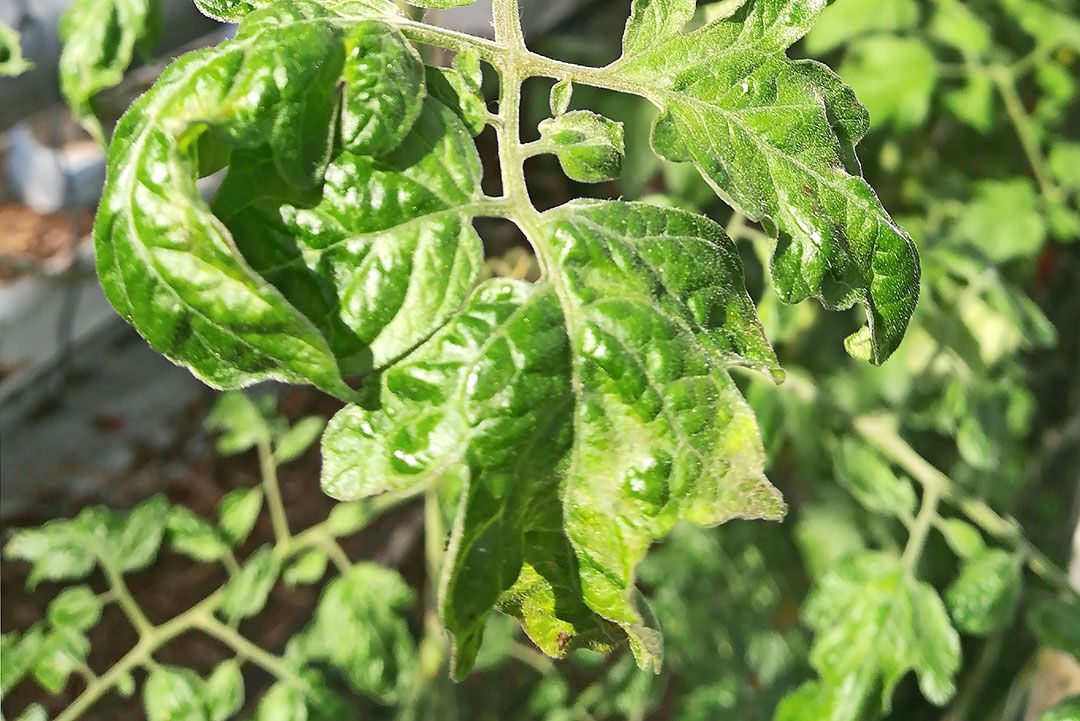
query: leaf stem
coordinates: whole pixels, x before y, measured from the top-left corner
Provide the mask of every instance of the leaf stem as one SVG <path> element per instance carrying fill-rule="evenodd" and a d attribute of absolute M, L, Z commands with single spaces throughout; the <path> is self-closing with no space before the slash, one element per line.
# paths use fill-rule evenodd
<path fill-rule="evenodd" d="M 269 437 L 264 435 L 257 444 L 262 486 L 265 494 L 275 537 L 275 546 L 288 547 L 291 537 L 277 474 L 277 469 Z"/>
<path fill-rule="evenodd" d="M 306 688 L 307 684 L 282 658 L 271 653 L 249 640 L 233 628 L 220 622 L 211 612 L 203 611 L 193 616 L 193 626 L 227 645 L 242 658 L 252 661 L 281 680 L 287 681 L 301 688 Z"/>
<path fill-rule="evenodd" d="M 110 558 L 103 551 L 97 554 L 99 563 L 109 584 L 111 593 L 124 613 L 141 637 L 145 637 L 153 628 L 153 624 L 148 619 L 126 585 L 121 572 Z"/>

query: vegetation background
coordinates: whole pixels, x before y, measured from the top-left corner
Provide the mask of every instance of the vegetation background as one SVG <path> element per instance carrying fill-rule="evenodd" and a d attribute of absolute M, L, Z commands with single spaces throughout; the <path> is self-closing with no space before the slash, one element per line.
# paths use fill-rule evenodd
<path fill-rule="evenodd" d="M 556 663 L 534 650 L 506 617 L 492 618 L 475 674 L 454 685 L 430 659 L 421 509 L 404 506 L 374 520 L 365 506 L 352 521 L 337 509 L 339 528 L 282 562 L 286 583 L 237 593 L 269 604 L 235 612 L 246 634 L 277 654 L 298 629 L 320 662 L 328 695 L 347 697 L 359 718 L 764 720 L 873 719 L 958 721 L 1080 718 L 1076 701 L 1049 709 L 1080 690 L 1080 604 L 1063 588 L 1080 580 L 1080 550 L 1074 550 L 1080 493 L 1080 5 L 1068 0 L 835 0 L 791 56 L 818 58 L 837 70 L 871 111 L 871 132 L 859 147 L 865 176 L 918 244 L 924 273 L 920 304 L 899 352 L 880 368 L 851 359 L 842 348 L 858 319 L 822 310 L 815 302 L 784 306 L 765 281 L 770 242 L 760 229 L 722 204 L 691 167 L 658 161 L 647 146 L 652 112 L 644 101 L 586 88 L 576 89 L 571 107 L 592 108 L 625 124 L 626 161 L 618 181 L 590 186 L 567 180 L 553 156 L 530 159 L 527 174 L 538 204 L 551 208 L 575 196 L 625 197 L 692 209 L 716 219 L 738 241 L 752 296 L 789 379 L 779 387 L 748 374 L 737 378 L 758 415 L 769 457 L 769 475 L 792 507 L 784 523 L 732 522 L 714 530 L 681 526 L 644 561 L 639 582 L 666 636 L 667 655 L 659 675 L 639 671 L 625 649 L 607 656 L 581 650 Z M 305 453 L 335 405 L 312 392 L 268 388 L 253 401 L 231 395 L 216 403 L 208 425 L 224 461 L 204 444 L 199 426 L 212 401 L 204 397 L 190 407 L 184 482 L 159 489 L 143 482 L 133 497 L 159 490 L 195 513 L 159 523 L 172 545 L 154 565 L 133 575 L 130 588 L 158 624 L 229 579 L 280 531 L 279 520 L 233 510 L 243 499 L 258 513 L 272 473 L 294 530 L 320 521 L 332 507 L 316 490 L 317 451 Z M 109 603 L 50 607 L 49 626 L 31 626 L 61 587 L 51 582 L 23 591 L 41 567 L 9 559 L 3 565 L 4 713 L 14 719 L 33 702 L 55 717 L 135 641 L 122 610 Z M 601 0 L 531 43 L 552 57 L 596 66 L 616 59 L 626 3 Z M 216 641 L 180 636 L 138 675 L 154 677 L 156 664 L 190 667 L 203 677 L 224 666 L 233 626 L 205 628 Z M 249 666 L 241 676 L 239 700 L 226 702 L 187 677 L 159 673 L 160 691 L 219 699 L 222 708 L 271 716 L 285 702 L 259 706 L 274 674 Z M 950 615 L 943 628 L 907 627 L 893 613 L 898 584 L 925 583 L 940 591 Z M 488 273 L 533 278 L 537 272 L 523 239 L 505 223 L 488 222 Z M 526 134 L 548 115 L 550 83 L 532 79 L 525 85 Z M 94 617 L 85 623 L 89 652 L 55 640 L 70 607 Z M 9 665 L 34 627 L 54 646 L 20 671 Z M 109 697 L 86 718 L 139 718 L 139 700 Z M 205 701 L 200 711 L 165 709 L 147 691 L 151 718 L 217 718 Z M 364 619 L 334 616 L 369 588 L 381 588 Z M 89 587 L 115 601 L 115 586 L 106 565 Z M 327 563 L 358 581 L 323 590 Z M 200 516 L 228 525 L 237 512 L 240 530 L 225 539 Z M 330 702 L 304 711 L 313 718 L 346 718 Z M 496 147 L 488 130 L 477 139 L 486 163 Z M 354 655 L 338 659 L 329 648 L 345 636 Z M 8 528 L 39 524 L 47 515 L 4 520 Z M 8 558 L 39 559 L 13 542 Z M 373 557 L 399 571 L 393 574 L 358 561 Z M 926 660 L 954 643 L 953 659 Z M 495 97 L 495 77 L 485 74 L 484 93 Z M 358 679 L 347 668 L 380 670 Z M 258 505 L 248 491 L 261 478 Z"/>

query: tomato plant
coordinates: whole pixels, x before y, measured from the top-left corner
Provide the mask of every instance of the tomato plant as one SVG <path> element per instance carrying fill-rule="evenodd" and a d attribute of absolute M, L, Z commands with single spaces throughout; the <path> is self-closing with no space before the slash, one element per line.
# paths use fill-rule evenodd
<path fill-rule="evenodd" d="M 1037 44 L 1019 54 L 993 39 L 988 19 L 958 1 L 753 0 L 702 5 L 690 0 L 634 0 L 616 60 L 604 65 L 558 59 L 526 45 L 515 0 L 495 0 L 493 41 L 440 28 L 386 0 L 195 0 L 207 15 L 240 25 L 234 38 L 178 58 L 115 127 L 94 235 L 98 273 L 109 301 L 157 350 L 216 389 L 238 389 L 267 379 L 313 386 L 345 402 L 322 436 L 322 490 L 368 516 L 414 497 L 425 497 L 431 600 L 419 650 L 401 617 L 413 594 L 396 573 L 343 559 L 323 525 L 293 537 L 273 479 L 274 465 L 314 440 L 315 421 L 288 430 L 243 395 L 225 395 L 217 413 L 226 451 L 256 447 L 263 461 L 263 489 L 236 495 L 214 524 L 153 499 L 125 516 L 99 511 L 14 536 L 7 553 L 34 562 L 33 580 L 83 577 L 99 564 L 143 640 L 126 667 L 95 678 L 65 719 L 128 679 L 170 635 L 198 628 L 278 679 L 259 705 L 259 717 L 343 717 L 345 705 L 317 665 L 330 663 L 356 692 L 417 712 L 415 665 L 465 678 L 483 657 L 485 631 L 512 635 L 491 612 L 512 617 L 535 647 L 514 646 L 558 696 L 567 693 L 546 657 L 580 659 L 627 644 L 642 676 L 620 659 L 594 683 L 606 698 L 538 705 L 537 716 L 646 713 L 651 686 L 665 679 L 663 626 L 675 619 L 676 665 L 709 666 L 681 615 L 707 626 L 724 608 L 705 614 L 672 590 L 716 589 L 716 575 L 775 576 L 759 593 L 729 589 L 730 603 L 754 608 L 749 636 L 725 628 L 714 648 L 745 644 L 753 677 L 784 686 L 768 698 L 779 721 L 871 718 L 887 712 L 909 673 L 929 704 L 952 703 L 962 665 L 961 634 L 983 638 L 1012 624 L 1028 567 L 1046 588 L 1032 616 L 1043 641 L 1067 647 L 1080 605 L 1065 576 L 1009 516 L 1032 404 L 1017 354 L 1053 345 L 1056 331 L 1037 306 L 996 268 L 1077 236 L 1075 145 L 1062 132 L 1076 84 L 1055 53 L 1078 50 L 1076 20 L 1050 2 L 1017 0 L 1002 7 Z M 153 2 L 78 2 L 69 12 L 61 83 L 68 101 L 96 134 L 92 102 L 155 37 Z M 122 574 L 151 562 L 164 532 L 181 553 L 232 567 L 229 584 L 190 612 L 153 627 L 124 593 Z M 798 482 L 794 540 L 813 586 L 800 613 L 813 641 L 793 630 L 761 631 L 798 585 L 764 561 L 796 553 L 763 524 L 714 538 L 681 525 L 655 561 L 646 552 L 683 522 L 709 528 L 733 519 L 782 519 L 788 506 L 765 472 L 789 481 L 824 476 L 837 482 L 807 493 Z M 259 612 L 276 578 L 320 579 L 329 557 L 340 566 L 311 623 L 279 657 L 251 644 L 229 622 Z M 52 691 L 86 660 L 82 633 L 101 611 L 79 590 L 39 628 L 4 643 Z M 150 718 L 230 718 L 244 698 L 234 663 L 204 679 L 187 670 L 151 666 L 144 693 Z M 940 103 L 951 126 L 982 135 L 1008 129 L 1027 169 L 992 177 L 947 172 L 914 141 Z M 667 195 L 635 201 L 583 198 L 540 211 L 524 163 L 549 156 L 577 187 L 635 175 L 663 179 Z M 540 269 L 538 281 L 486 277 L 478 219 L 509 220 L 525 237 Z M 698 671 L 703 700 L 679 710 L 703 719 L 745 707 L 738 679 Z M 870 140 L 886 186 L 906 215 L 896 223 L 866 180 L 855 148 L 870 130 L 870 116 L 892 135 Z M 239 564 L 230 552 L 266 499 L 276 539 Z M 475 137 L 493 128 L 501 193 L 486 194 Z M 944 472 L 912 444 L 917 432 L 953 438 Z M 679 570 L 678 548 L 700 556 L 739 549 L 731 565 L 703 563 L 700 579 Z M 106 5 L 124 30 L 105 37 L 71 31 Z M 946 581 L 924 570 L 927 552 L 951 553 L 956 572 Z M 1034 69 L 1046 94 L 1033 112 L 1022 103 L 1021 82 Z M 806 298 L 834 311 L 856 308 L 863 327 L 820 319 Z M 841 53 L 839 72 L 788 51 L 798 41 L 808 53 Z M 194 181 L 223 170 L 225 181 L 209 203 Z M 638 584 L 640 568 L 668 619 L 659 624 Z M 545 118 L 525 96 L 535 79 L 546 80 Z M 746 263 L 765 276 L 749 294 Z M 484 96 L 485 77 L 498 83 L 493 105 Z M 454 58 L 448 66 L 433 64 L 435 48 Z M 424 8 L 469 4 L 426 0 Z M 124 546 L 147 537 L 145 553 Z"/>

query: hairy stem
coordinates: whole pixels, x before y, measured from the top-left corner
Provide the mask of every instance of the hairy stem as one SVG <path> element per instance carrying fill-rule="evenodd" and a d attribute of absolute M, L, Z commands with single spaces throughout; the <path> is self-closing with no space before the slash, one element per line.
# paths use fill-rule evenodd
<path fill-rule="evenodd" d="M 244 659 L 249 660 L 265 669 L 280 680 L 287 681 L 303 689 L 307 684 L 282 658 L 271 653 L 246 638 L 235 629 L 222 623 L 210 612 L 202 612 L 193 617 L 193 626 L 222 642 Z"/>
<path fill-rule="evenodd" d="M 130 592 L 124 580 L 121 572 L 107 555 L 99 552 L 98 557 L 99 563 L 109 584 L 112 595 L 124 613 L 141 637 L 145 637 L 154 627 L 143 612 L 141 608 Z"/>

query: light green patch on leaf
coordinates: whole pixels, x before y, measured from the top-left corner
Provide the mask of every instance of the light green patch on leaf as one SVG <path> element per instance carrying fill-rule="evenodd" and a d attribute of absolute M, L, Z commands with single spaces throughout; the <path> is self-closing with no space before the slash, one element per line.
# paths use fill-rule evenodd
<path fill-rule="evenodd" d="M 94 569 L 96 558 L 85 534 L 75 521 L 62 521 L 58 520 L 33 528 L 19 529 L 12 534 L 4 549 L 5 558 L 30 562 L 32 566 L 27 582 L 28 588 L 33 588 L 41 581 L 79 580 L 86 577 Z"/>
<path fill-rule="evenodd" d="M 542 121 L 539 126 L 542 146 L 549 152 L 556 154 L 563 170 L 568 177 L 579 182 L 594 183 L 616 179 L 621 174 L 624 151 L 623 124 L 589 111 L 572 111 Z"/>
<path fill-rule="evenodd" d="M 318 549 L 309 549 L 291 561 L 282 574 L 282 578 L 285 583 L 292 586 L 313 584 L 319 581 L 324 575 L 329 561 L 326 553 Z"/>
<path fill-rule="evenodd" d="M 1001 181 L 983 181 L 976 186 L 974 199 L 966 205 L 955 226 L 953 236 L 956 240 L 968 243 L 977 248 L 994 261 L 1001 262 L 1029 256 L 1041 248 L 1046 238 L 1046 223 L 1040 210 L 1039 197 L 1033 184 L 1024 177 Z"/>
<path fill-rule="evenodd" d="M 815 295 L 829 308 L 847 308 L 857 302 L 866 307 L 871 333 L 871 361 L 881 363 L 897 346 L 917 301 L 919 270 L 915 247 L 903 230 L 890 218 L 869 186 L 859 175 L 853 147 L 867 131 L 868 119 L 852 92 L 826 67 L 810 61 L 791 61 L 784 50 L 808 31 L 826 4 L 823 0 L 755 0 L 731 15 L 688 34 L 672 34 L 643 52 L 626 56 L 611 67 L 662 109 L 653 130 L 653 146 L 660 155 L 672 161 L 692 161 L 724 200 L 754 220 L 765 219 L 779 230 L 779 239 L 772 263 L 772 279 L 782 299 L 793 303 Z"/>
<path fill-rule="evenodd" d="M 148 721 L 209 721 L 204 704 L 203 695 L 205 688 L 205 682 L 189 669 L 180 667 L 159 665 L 152 670 L 143 687 L 143 701 Z"/>
<path fill-rule="evenodd" d="M 46 617 L 54 629 L 68 628 L 78 632 L 86 632 L 95 626 L 101 617 L 103 604 L 97 595 L 88 586 L 80 585 L 65 589 L 51 601 L 47 609 Z"/>
<path fill-rule="evenodd" d="M 315 3 L 296 2 L 250 13 L 233 39 L 215 48 L 189 53 L 169 66 L 154 87 L 134 104 L 118 124 L 110 149 L 107 178 L 95 226 L 96 262 L 105 293 L 120 315 L 133 324 L 154 348 L 214 387 L 240 387 L 265 379 L 310 383 L 344 398 L 354 395 L 343 380 L 330 347 L 317 328 L 253 270 L 240 253 L 227 229 L 210 211 L 196 190 L 200 151 L 215 147 L 248 148 L 263 145 L 276 170 L 291 183 L 309 186 L 321 178 L 330 151 L 334 90 L 345 58 L 340 33 Z"/>
<path fill-rule="evenodd" d="M 910 519 L 916 506 L 916 498 L 914 490 L 908 478 L 898 478 L 886 461 L 864 442 L 845 437 L 840 442 L 834 456 L 837 479 L 863 506 L 872 511 Z"/>
<path fill-rule="evenodd" d="M 88 639 L 81 633 L 70 628 L 54 628 L 43 636 L 34 661 L 32 672 L 34 680 L 51 695 L 56 695 L 63 691 L 72 673 L 83 666 L 90 647 Z"/>
<path fill-rule="evenodd" d="M 162 29 L 160 0 L 74 0 L 60 18 L 59 35 L 63 47 L 59 61 L 60 91 L 78 119 L 100 143 L 104 143 L 104 131 L 94 113 L 92 102 L 95 95 L 118 84 L 137 53 L 146 58 L 156 45 Z"/>
<path fill-rule="evenodd" d="M 552 86 L 549 97 L 549 104 L 550 110 L 553 116 L 557 116 L 566 112 L 572 99 L 574 88 L 573 83 L 569 80 L 560 80 Z"/>
<path fill-rule="evenodd" d="M 1080 19 L 1073 13 L 1059 11 L 1050 4 L 1036 0 L 1003 0 L 1002 5 L 1005 10 L 1023 30 L 1038 42 L 1049 47 L 1067 47 L 1080 52 Z"/>
<path fill-rule="evenodd" d="M 849 53 L 839 70 L 840 74 L 868 109 L 872 123 L 890 123 L 900 131 L 922 126 L 927 119 L 938 73 L 936 60 L 930 47 L 917 38 L 883 35 L 861 39 L 850 46 Z"/>
<path fill-rule="evenodd" d="M 344 90 L 341 114 L 341 141 L 345 150 L 360 155 L 381 156 L 399 146 L 408 134 L 420 113 L 426 93 L 424 85 L 425 69 L 419 54 L 401 35 L 397 30 L 376 22 L 362 22 L 350 28 L 345 37 L 346 60 L 342 74 Z"/>
<path fill-rule="evenodd" d="M 124 572 L 132 572 L 146 569 L 157 556 L 165 530 L 170 510 L 170 505 L 165 495 L 159 494 L 141 503 L 119 519 L 117 528 L 113 531 L 110 548 L 112 558 Z"/>
<path fill-rule="evenodd" d="M 244 684 L 239 662 L 234 659 L 229 659 L 216 665 L 206 680 L 203 695 L 207 712 L 207 721 L 227 721 L 240 711 L 243 705 L 245 695 Z"/>
<path fill-rule="evenodd" d="M 311 197 L 277 178 L 264 151 L 235 154 L 227 177 L 213 206 L 231 232 L 245 258 L 324 334 L 341 367 L 354 374 L 385 367 L 424 340 L 456 311 L 476 283 L 483 261 L 482 244 L 471 223 L 478 208 L 482 170 L 471 136 L 455 113 L 431 97 L 400 147 L 378 159 L 342 150 L 328 166 L 320 198 Z"/>
<path fill-rule="evenodd" d="M 1016 556 L 999 549 L 985 549 L 974 554 L 963 563 L 959 577 L 946 589 L 945 600 L 951 615 L 957 626 L 962 632 L 983 636 L 1007 624 L 1013 617 L 1021 590 L 1022 578 L 1020 561 Z"/>
<path fill-rule="evenodd" d="M 220 530 L 207 520 L 184 507 L 176 507 L 171 510 L 167 523 L 167 527 L 170 545 L 176 552 L 202 562 L 213 562 L 223 558 L 230 553 L 229 542 Z"/>
<path fill-rule="evenodd" d="M 967 77 L 962 87 L 948 91 L 943 98 L 944 104 L 951 114 L 962 122 L 982 133 L 986 133 L 993 129 L 997 121 L 997 103 L 998 97 L 992 81 L 986 74 L 975 74 Z"/>
<path fill-rule="evenodd" d="M 958 519 L 943 519 L 935 525 L 943 536 L 950 549 L 959 557 L 963 559 L 968 559 L 983 551 L 986 547 L 981 534 L 975 527 L 965 521 Z"/>
<path fill-rule="evenodd" d="M 987 22 L 961 0 L 934 0 L 934 9 L 929 28 L 930 36 L 954 48 L 968 58 L 981 58 L 986 56 L 993 44 L 992 30 Z"/>
<path fill-rule="evenodd" d="M 280 464 L 290 462 L 300 457 L 319 439 L 326 425 L 326 419 L 320 416 L 310 416 L 302 419 L 279 435 L 275 442 L 274 453 L 274 461 Z"/>
<path fill-rule="evenodd" d="M 881 690 L 881 709 L 888 711 L 893 688 L 910 670 L 915 672 L 923 695 L 936 706 L 945 704 L 955 693 L 954 677 L 960 666 L 960 643 L 944 605 L 934 588 L 907 575 L 898 558 L 888 553 L 868 552 L 843 560 L 816 585 L 804 609 L 805 621 L 816 631 L 810 661 L 822 680 L 815 690 L 825 698 L 834 693 L 851 694 L 842 702 L 848 709 L 830 719 L 858 719 L 861 706 L 875 690 Z M 842 703 L 833 698 L 829 703 Z"/>
<path fill-rule="evenodd" d="M 354 690 L 384 703 L 396 703 L 412 680 L 416 662 L 416 652 L 404 614 L 415 601 L 415 594 L 396 572 L 370 563 L 360 563 L 329 583 L 320 599 L 311 623 L 294 642 L 299 644 L 299 651 L 307 660 L 327 662 L 338 668 Z"/>
<path fill-rule="evenodd" d="M 229 392 L 221 395 L 213 405 L 204 423 L 205 429 L 219 434 L 216 443 L 216 449 L 219 454 L 226 456 L 244 452 L 254 447 L 271 433 L 267 415 L 256 400 L 242 392 Z"/>
<path fill-rule="evenodd" d="M 239 619 L 253 616 L 262 610 L 277 579 L 280 571 L 280 562 L 270 546 L 263 546 L 244 562 L 239 571 L 228 580 L 222 590 L 221 599 L 216 609 L 226 619 Z"/>
<path fill-rule="evenodd" d="M 263 492 L 261 488 L 242 488 L 231 491 L 222 498 L 218 505 L 218 524 L 226 540 L 233 546 L 243 543 L 250 534 L 254 527 L 263 505 Z"/>
<path fill-rule="evenodd" d="M 778 517 L 784 504 L 762 475 L 763 454 L 753 417 L 724 368 L 741 364 L 779 373 L 743 285 L 738 253 L 719 227 L 698 215 L 642 204 L 581 201 L 547 213 L 538 230 L 555 255 L 558 280 L 532 287 L 511 280 L 491 281 L 480 287 L 461 315 L 381 377 L 377 404 L 350 406 L 333 418 L 324 437 L 323 489 L 337 498 L 356 498 L 386 492 L 410 492 L 450 478 L 462 487 L 440 592 L 444 622 L 455 637 L 455 674 L 463 675 L 472 664 L 489 610 L 496 606 L 519 618 L 526 632 L 545 652 L 558 657 L 574 646 L 606 648 L 618 637 L 605 619 L 624 626 L 643 665 L 659 663 L 659 633 L 647 626 L 633 586 L 634 569 L 651 543 L 662 538 L 679 518 L 710 526 L 734 517 Z"/>
<path fill-rule="evenodd" d="M 880 32 L 898 32 L 911 29 L 918 24 L 920 15 L 919 4 L 914 0 L 836 0 L 825 9 L 805 39 L 806 51 L 813 55 L 819 55 L 833 50 L 862 35 Z"/>

